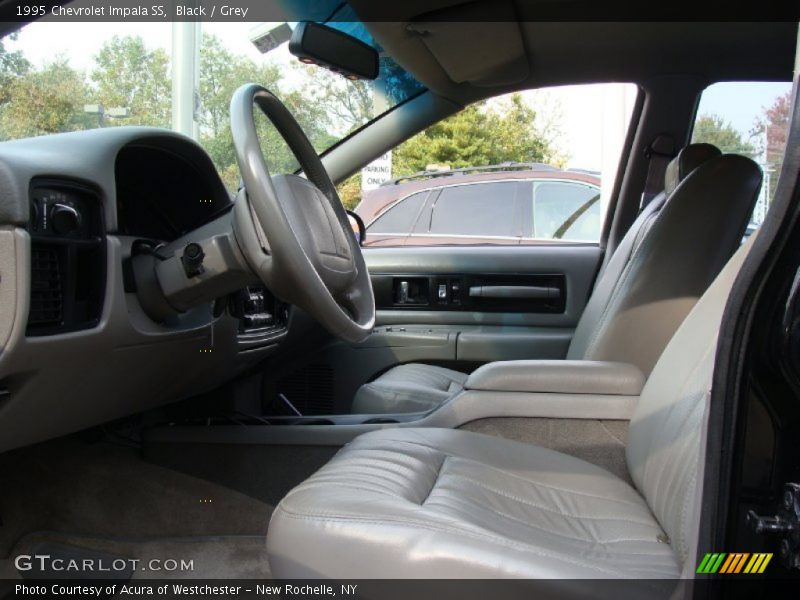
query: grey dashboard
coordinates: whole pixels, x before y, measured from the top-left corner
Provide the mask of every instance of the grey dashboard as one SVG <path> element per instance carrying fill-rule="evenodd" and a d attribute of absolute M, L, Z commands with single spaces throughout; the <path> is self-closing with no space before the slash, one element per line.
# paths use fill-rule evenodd
<path fill-rule="evenodd" d="M 230 213 L 231 199 L 206 152 L 192 140 L 174 132 L 144 127 L 123 127 L 62 134 L 0 143 L 0 404 L 0 451 L 71 432 L 196 394 L 214 388 L 275 351 L 290 332 L 291 311 L 256 283 L 224 300 L 192 309 L 167 322 L 154 322 L 142 312 L 128 266 L 132 253 L 175 239 L 211 220 Z M 255 318 L 269 312 L 270 320 Z"/>

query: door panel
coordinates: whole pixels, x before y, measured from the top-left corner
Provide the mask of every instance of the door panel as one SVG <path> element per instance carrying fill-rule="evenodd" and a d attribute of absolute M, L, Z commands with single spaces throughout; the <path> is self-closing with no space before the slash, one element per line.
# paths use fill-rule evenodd
<path fill-rule="evenodd" d="M 378 309 L 377 320 L 378 325 L 398 323 L 500 325 L 561 328 L 574 328 L 582 313 L 599 265 L 601 250 L 595 245 L 550 244 L 537 246 L 495 247 L 434 247 L 366 248 L 364 254 L 370 272 L 380 279 L 390 276 L 396 279 L 414 276 L 446 277 L 451 276 L 473 276 L 487 278 L 505 275 L 522 278 L 550 275 L 564 277 L 564 310 L 548 312 L 436 310 L 436 306 L 394 306 Z"/>
<path fill-rule="evenodd" d="M 582 313 L 601 259 L 601 250 L 595 245 L 550 244 L 550 245 L 506 247 L 415 247 L 366 249 L 364 255 L 372 276 L 377 308 L 376 329 L 384 334 L 388 327 L 396 339 L 426 327 L 449 332 L 449 338 L 455 341 L 454 356 L 448 365 L 468 372 L 477 364 L 498 360 L 564 358 L 576 324 Z M 379 371 L 367 373 L 366 368 L 350 376 L 360 381 L 367 381 L 399 362 L 430 361 L 430 349 L 420 345 L 418 355 L 413 344 L 405 344 L 395 363 L 383 364 Z"/>
<path fill-rule="evenodd" d="M 375 330 L 364 343 L 354 344 L 334 340 L 305 354 L 297 361 L 277 371 L 286 372 L 311 367 L 310 372 L 322 366 L 330 375 L 332 388 L 331 413 L 346 413 L 358 388 L 398 363 L 416 362 L 437 364 L 469 372 L 481 364 L 495 360 L 564 358 L 575 327 L 588 297 L 601 257 L 601 250 L 594 245 L 552 244 L 535 246 L 497 247 L 437 247 L 365 248 L 364 257 L 373 276 L 379 307 Z M 494 302 L 493 295 L 500 295 L 503 302 L 510 286 L 514 310 L 503 310 L 491 305 L 486 309 L 471 305 L 450 306 L 437 303 L 439 280 L 444 281 L 460 280 L 463 294 L 482 281 L 490 297 L 477 300 Z M 431 302 L 397 306 L 391 301 L 395 282 L 413 278 L 428 282 Z M 550 293 L 555 281 L 560 281 L 557 306 L 542 307 L 542 293 Z M 315 381 L 309 380 L 307 387 L 314 390 Z M 527 300 L 521 296 L 535 296 Z"/>

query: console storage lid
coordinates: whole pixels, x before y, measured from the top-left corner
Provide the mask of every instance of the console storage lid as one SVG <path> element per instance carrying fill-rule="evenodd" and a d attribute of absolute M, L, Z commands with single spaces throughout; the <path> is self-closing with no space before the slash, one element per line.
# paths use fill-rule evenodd
<path fill-rule="evenodd" d="M 646 380 L 644 373 L 635 365 L 617 362 L 574 360 L 518 360 L 494 362 L 484 365 L 471 374 L 465 385 L 465 390 L 511 392 L 573 394 L 612 395 L 638 396 Z"/>

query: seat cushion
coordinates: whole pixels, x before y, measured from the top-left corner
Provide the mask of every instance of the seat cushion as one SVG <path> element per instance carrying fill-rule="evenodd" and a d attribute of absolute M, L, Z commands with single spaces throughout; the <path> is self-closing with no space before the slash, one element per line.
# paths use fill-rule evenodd
<path fill-rule="evenodd" d="M 630 485 L 603 469 L 567 455 L 539 447 L 465 431 L 442 429 L 394 429 L 363 434 L 340 451 L 331 462 L 285 497 L 274 512 L 268 531 L 268 550 L 273 574 L 278 578 L 483 578 L 506 577 L 543 578 L 678 578 L 679 564 L 661 529 L 641 496 Z"/>
<path fill-rule="evenodd" d="M 376 414 L 426 412 L 437 407 L 446 400 L 462 390 L 469 375 L 454 370 L 423 364 L 404 364 L 390 369 L 376 380 L 361 387 L 356 394 L 350 412 L 354 414 Z"/>

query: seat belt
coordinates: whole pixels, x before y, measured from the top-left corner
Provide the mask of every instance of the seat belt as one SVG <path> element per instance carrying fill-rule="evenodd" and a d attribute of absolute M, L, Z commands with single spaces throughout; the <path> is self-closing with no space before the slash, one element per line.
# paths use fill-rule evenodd
<path fill-rule="evenodd" d="M 648 165 L 648 172 L 644 190 L 642 194 L 639 208 L 640 212 L 651 202 L 654 197 L 664 190 L 664 180 L 666 169 L 669 163 L 675 155 L 675 145 L 672 136 L 665 134 L 659 134 L 654 139 L 647 147 L 644 153 L 649 162 Z"/>

